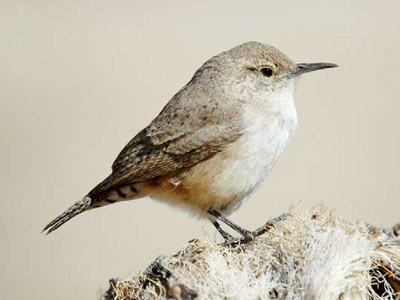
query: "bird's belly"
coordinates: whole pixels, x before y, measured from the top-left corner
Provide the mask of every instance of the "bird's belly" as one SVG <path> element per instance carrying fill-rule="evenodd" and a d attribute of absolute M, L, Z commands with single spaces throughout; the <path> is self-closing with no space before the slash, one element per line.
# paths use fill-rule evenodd
<path fill-rule="evenodd" d="M 283 136 L 279 137 L 271 136 L 269 132 L 262 131 L 256 134 L 245 136 L 224 153 L 224 157 L 221 160 L 221 167 L 217 175 L 216 174 L 211 182 L 211 189 L 221 196 L 225 196 L 233 200 L 226 208 L 228 214 L 237 209 L 240 205 L 246 199 L 265 181 L 286 145 L 288 137 Z"/>
<path fill-rule="evenodd" d="M 249 197 L 265 180 L 282 152 L 288 141 L 291 131 L 279 127 L 275 130 L 266 127 L 255 131 L 246 132 L 235 142 L 211 158 L 200 163 L 182 172 L 160 179 L 155 186 L 144 185 L 147 194 L 153 198 L 189 209 L 191 211 L 204 216 L 208 209 L 211 207 L 228 216 L 239 207 L 245 199 Z"/>
<path fill-rule="evenodd" d="M 263 130 L 254 134 L 244 135 L 236 142 L 232 144 L 227 148 L 213 157 L 196 165 L 187 171 L 169 180 L 176 183 L 174 190 L 180 194 L 170 198 L 171 194 L 162 200 L 172 200 L 172 202 L 182 204 L 190 208 L 194 208 L 200 212 L 205 212 L 211 207 L 219 211 L 225 215 L 229 215 L 239 207 L 243 202 L 247 198 L 264 182 L 285 146 L 289 137 L 284 133 L 277 136 L 272 136 L 270 132 Z"/>

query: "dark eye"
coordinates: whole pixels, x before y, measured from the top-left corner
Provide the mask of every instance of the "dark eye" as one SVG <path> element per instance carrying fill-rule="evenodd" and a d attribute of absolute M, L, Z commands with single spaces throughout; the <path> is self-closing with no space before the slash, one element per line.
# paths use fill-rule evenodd
<path fill-rule="evenodd" d="M 259 71 L 261 72 L 263 76 L 268 77 L 272 76 L 273 74 L 273 72 L 271 68 L 265 67 L 267 68 L 263 68 Z"/>

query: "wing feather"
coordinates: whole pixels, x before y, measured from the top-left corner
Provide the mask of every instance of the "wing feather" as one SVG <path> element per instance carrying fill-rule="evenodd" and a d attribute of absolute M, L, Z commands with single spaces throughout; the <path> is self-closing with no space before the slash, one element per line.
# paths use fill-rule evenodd
<path fill-rule="evenodd" d="M 99 191 L 112 187 L 142 182 L 178 171 L 192 166 L 211 157 L 239 138 L 241 134 L 240 121 L 241 110 L 240 101 L 236 101 L 237 106 L 221 105 L 223 101 L 230 101 L 224 98 L 224 93 L 216 94 L 216 89 L 205 89 L 200 85 L 195 85 L 196 75 L 191 81 L 171 99 L 158 116 L 153 120 L 151 124 L 134 137 L 123 149 L 113 164 L 113 173 L 102 183 L 104 188 L 98 187 Z M 207 93 L 213 91 L 211 95 Z"/>

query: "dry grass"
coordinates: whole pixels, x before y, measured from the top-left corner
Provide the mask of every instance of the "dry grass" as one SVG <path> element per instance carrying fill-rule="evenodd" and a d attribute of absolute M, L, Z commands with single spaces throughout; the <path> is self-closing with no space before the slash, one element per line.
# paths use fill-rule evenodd
<path fill-rule="evenodd" d="M 143 272 L 131 278 L 120 278 L 110 281 L 110 289 L 104 294 L 103 299 L 328 299 L 397 299 L 400 288 L 400 242 L 398 228 L 387 230 L 378 229 L 365 224 L 334 216 L 326 211 L 321 206 L 302 214 L 296 214 L 281 222 L 250 243 L 233 248 L 226 247 L 209 240 L 193 240 L 181 251 L 173 255 L 160 257 Z"/>

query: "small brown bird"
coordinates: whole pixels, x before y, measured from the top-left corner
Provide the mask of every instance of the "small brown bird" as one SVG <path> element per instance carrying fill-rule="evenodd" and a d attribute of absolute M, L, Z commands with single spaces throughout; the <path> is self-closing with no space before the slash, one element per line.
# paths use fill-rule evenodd
<path fill-rule="evenodd" d="M 232 236 L 220 227 L 218 220 L 223 222 L 241 234 L 247 242 L 252 239 L 252 233 L 238 226 L 225 217 L 235 211 L 262 183 L 267 177 L 297 126 L 297 116 L 293 95 L 296 78 L 303 73 L 338 66 L 330 63 L 296 64 L 280 51 L 271 46 L 256 42 L 249 42 L 214 56 L 195 72 L 193 77 L 167 104 L 158 116 L 129 142 L 118 156 L 112 166 L 112 173 L 84 197 L 47 225 L 44 230 L 50 233 L 78 214 L 85 211 L 117 202 L 141 198 L 146 196 L 186 208 L 191 212 L 210 219 L 225 239 L 231 240 Z"/>

